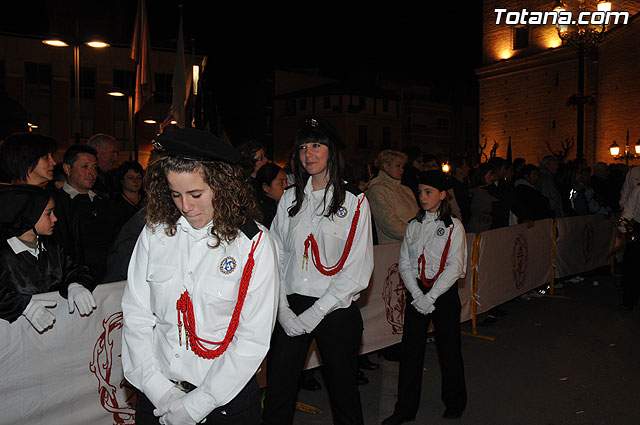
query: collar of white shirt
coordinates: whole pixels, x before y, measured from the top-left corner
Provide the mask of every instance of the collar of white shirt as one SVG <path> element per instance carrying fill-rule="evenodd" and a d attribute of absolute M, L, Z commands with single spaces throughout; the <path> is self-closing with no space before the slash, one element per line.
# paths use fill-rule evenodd
<path fill-rule="evenodd" d="M 72 199 L 79 194 L 80 194 L 80 192 L 66 182 L 65 182 L 63 186 L 63 189 L 71 198 Z M 91 201 L 93 201 L 95 196 L 96 196 L 96 193 L 90 190 L 89 189 L 88 194 L 89 196 Z"/>
<path fill-rule="evenodd" d="M 425 215 L 422 221 L 424 223 L 428 223 L 436 221 L 438 217 L 439 213 L 437 212 L 433 213 L 426 211 L 425 210 Z"/>
<path fill-rule="evenodd" d="M 178 227 L 185 232 L 197 240 L 200 240 L 208 238 L 210 234 L 210 230 L 212 227 L 212 220 L 205 226 L 199 229 L 194 229 L 188 221 L 184 216 L 181 216 L 177 223 Z"/>
<path fill-rule="evenodd" d="M 19 239 L 17 237 L 13 237 L 9 239 L 8 238 L 7 242 L 14 252 L 15 254 L 19 254 L 22 252 L 26 251 L 33 255 L 37 259 L 39 251 L 39 247 L 38 249 L 39 244 L 37 244 L 35 248 L 30 248 Z"/>

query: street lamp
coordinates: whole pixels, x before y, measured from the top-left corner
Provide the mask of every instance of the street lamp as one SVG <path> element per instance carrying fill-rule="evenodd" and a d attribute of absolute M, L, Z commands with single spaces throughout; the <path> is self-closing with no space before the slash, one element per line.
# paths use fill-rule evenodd
<path fill-rule="evenodd" d="M 615 140 L 610 147 L 610 153 L 615 159 L 620 161 L 624 160 L 628 167 L 629 161 L 640 158 L 640 140 L 639 138 L 634 147 L 635 153 L 629 152 L 629 130 L 627 130 L 626 139 L 625 149 L 624 153 L 620 153 L 620 148 Z"/>
<path fill-rule="evenodd" d="M 578 92 L 574 101 L 577 107 L 577 119 L 576 158 L 584 158 L 584 104 L 588 102 L 590 97 L 584 95 L 584 60 L 585 54 L 592 50 L 603 40 L 606 29 L 605 19 L 601 26 L 587 26 L 574 23 L 570 25 L 556 25 L 558 35 L 562 41 L 562 45 L 569 45 L 577 51 L 578 55 Z M 597 6 L 599 12 L 607 12 L 611 10 L 611 2 L 604 0 L 599 0 Z M 556 0 L 553 10 L 556 12 L 562 12 L 568 10 L 562 0 Z M 579 14 L 586 10 L 586 0 L 578 0 L 579 10 Z"/>
<path fill-rule="evenodd" d="M 124 91 L 117 88 L 112 88 L 107 94 L 114 97 L 128 97 L 128 112 L 129 134 L 129 159 L 132 160 L 132 149 L 134 152 L 134 156 L 136 162 L 138 158 L 137 139 L 134 143 L 134 138 L 133 134 L 134 130 L 133 121 L 133 93 Z"/>
<path fill-rule="evenodd" d="M 67 47 L 72 45 L 74 58 L 75 98 L 75 122 L 76 130 L 75 135 L 76 143 L 79 143 L 80 139 L 80 86 L 80 46 L 78 21 L 76 21 L 75 34 L 74 40 L 69 42 L 59 37 L 53 37 L 48 39 L 42 40 L 44 44 L 55 47 Z M 85 42 L 84 44 L 90 47 L 97 48 L 104 48 L 110 45 L 95 35 L 93 38 Z"/>

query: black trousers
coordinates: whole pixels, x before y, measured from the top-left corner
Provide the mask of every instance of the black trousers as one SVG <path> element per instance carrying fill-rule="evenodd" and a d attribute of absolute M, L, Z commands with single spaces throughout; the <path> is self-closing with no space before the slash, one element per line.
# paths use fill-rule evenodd
<path fill-rule="evenodd" d="M 334 425 L 363 425 L 363 419 L 361 402 L 356 380 L 357 364 L 357 356 L 362 335 L 363 323 L 358 307 L 353 302 L 348 308 L 338 309 L 327 315 L 311 334 L 306 334 L 295 337 L 287 336 L 281 326 L 277 323 L 272 337 L 270 350 L 267 357 L 267 376 L 262 425 L 292 425 L 296 400 L 299 387 L 298 382 L 306 361 L 311 342 L 315 338 L 323 365 L 321 369 L 329 397 Z M 318 298 L 294 294 L 287 297 L 293 313 L 300 314 L 312 305 Z"/>
<path fill-rule="evenodd" d="M 412 297 L 407 293 L 407 300 L 405 308 L 403 333 L 401 345 L 398 386 L 398 399 L 394 411 L 408 418 L 415 417 L 420 404 L 421 390 L 427 333 L 431 321 L 433 321 L 435 333 L 435 342 L 438 354 L 442 378 L 441 389 L 441 398 L 447 408 L 462 411 L 466 408 L 467 397 L 461 346 L 460 323 L 461 306 L 458 294 L 458 287 L 457 283 L 435 301 L 435 311 L 428 315 L 421 314 L 411 305 Z"/>
<path fill-rule="evenodd" d="M 640 295 L 640 268 L 638 264 L 640 260 L 640 241 L 631 243 L 630 241 L 626 246 L 623 258 L 623 276 L 622 280 L 623 292 L 623 297 L 622 304 L 632 309 L 636 304 L 637 306 Z"/>
<path fill-rule="evenodd" d="M 258 425 L 260 422 L 260 391 L 257 380 L 254 376 L 233 400 L 225 405 L 217 408 L 210 413 L 206 418 L 206 425 Z M 153 415 L 154 406 L 150 401 L 143 393 L 139 391 L 135 419 L 135 425 L 159 425 L 159 418 Z"/>

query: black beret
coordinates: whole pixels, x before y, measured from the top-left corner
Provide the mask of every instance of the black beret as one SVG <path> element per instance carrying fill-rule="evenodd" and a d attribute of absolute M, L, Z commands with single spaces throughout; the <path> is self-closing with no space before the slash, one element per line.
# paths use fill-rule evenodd
<path fill-rule="evenodd" d="M 183 158 L 188 160 L 207 161 L 220 161 L 232 164 L 237 164 L 241 158 L 240 152 L 211 133 L 194 128 L 183 128 L 162 133 L 153 140 L 152 144 L 156 153 Z"/>
<path fill-rule="evenodd" d="M 419 175 L 419 184 L 430 186 L 435 188 L 441 191 L 445 191 L 451 188 L 449 176 L 443 172 L 439 170 L 431 170 L 427 171 L 422 171 Z"/>
<path fill-rule="evenodd" d="M 40 218 L 48 203 L 52 195 L 50 191 L 37 186 L 29 185 L 0 185 L 0 204 L 3 206 L 0 212 L 0 234 L 4 239 L 16 236 L 20 236 L 33 228 Z"/>
<path fill-rule="evenodd" d="M 315 116 L 311 116 L 303 119 L 300 124 L 298 141 L 305 144 L 304 139 L 310 136 L 313 138 L 314 133 L 324 136 L 338 149 L 344 149 L 346 145 L 333 125 L 325 119 Z"/>

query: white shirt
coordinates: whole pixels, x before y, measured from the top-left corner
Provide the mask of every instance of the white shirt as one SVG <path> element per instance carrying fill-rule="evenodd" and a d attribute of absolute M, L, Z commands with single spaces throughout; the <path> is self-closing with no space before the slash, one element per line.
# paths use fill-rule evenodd
<path fill-rule="evenodd" d="M 11 247 L 15 254 L 18 254 L 25 251 L 29 252 L 32 255 L 37 258 L 40 251 L 39 246 L 41 244 L 36 244 L 36 248 L 32 248 L 28 246 L 17 237 L 13 237 L 7 240 L 8 245 Z M 45 251 L 44 247 L 41 248 Z"/>
<path fill-rule="evenodd" d="M 291 218 L 288 214 L 288 210 L 295 200 L 295 188 L 287 189 L 279 202 L 276 215 L 270 227 L 278 248 L 282 281 L 280 307 L 288 307 L 286 295 L 297 294 L 319 298 L 317 305 L 328 314 L 336 309 L 348 307 L 361 291 L 367 288 L 373 268 L 373 251 L 370 208 L 364 194 L 358 196 L 346 191 L 343 206 L 346 214 L 342 217 L 335 215 L 328 218 L 323 215 L 323 199 L 325 190 L 313 191 L 310 177 L 304 191 L 304 201 L 298 213 Z M 358 200 L 364 198 L 360 206 L 360 214 L 350 252 L 342 270 L 333 276 L 326 276 L 320 273 L 314 265 L 310 247 L 308 267 L 303 269 L 304 242 L 312 232 L 317 243 L 321 264 L 327 267 L 334 266 L 339 260 L 343 253 L 353 218 L 358 206 Z M 332 188 L 327 195 L 327 208 L 330 204 Z"/>
<path fill-rule="evenodd" d="M 622 212 L 622 216 L 630 220 L 632 219 L 640 223 L 640 186 L 636 186 L 630 193 L 625 203 L 624 208 Z"/>
<path fill-rule="evenodd" d="M 409 223 L 401 247 L 398 267 L 402 280 L 414 299 L 423 292 L 418 287 L 416 279 L 420 277 L 421 269 L 418 265 L 418 260 L 423 252 L 426 261 L 425 274 L 427 279 L 433 278 L 438 272 L 442 256 L 450 231 L 451 227 L 446 227 L 443 221 L 436 220 L 437 214 L 426 212 L 423 221 L 413 220 Z M 452 217 L 453 225 L 450 246 L 443 271 L 430 289 L 429 294 L 435 299 L 447 291 L 457 280 L 465 277 L 467 260 L 467 253 L 465 231 L 461 222 L 456 218 Z"/>
<path fill-rule="evenodd" d="M 182 217 L 178 220 L 176 234 L 172 237 L 166 236 L 164 226 L 158 226 L 155 232 L 148 227 L 143 229 L 133 252 L 122 303 L 123 324 L 122 362 L 125 376 L 134 386 L 143 391 L 157 408 L 160 399 L 173 385 L 171 381 L 187 381 L 198 387 L 184 397 L 184 405 L 190 416 L 198 423 L 213 410 L 229 402 L 239 393 L 258 369 L 269 348 L 270 338 L 276 320 L 279 282 L 277 252 L 270 233 L 259 224 L 262 236 L 253 256 L 255 264 L 235 336 L 225 352 L 214 360 L 203 359 L 185 347 L 184 326 L 181 346 L 178 337 L 176 302 L 184 291 L 188 290 L 193 304 L 197 333 L 199 337 L 212 341 L 223 341 L 237 301 L 241 277 L 251 249 L 252 241 L 257 241 L 260 233 L 256 234 L 251 241 L 241 232 L 230 245 L 222 241 L 217 248 L 209 248 L 207 244 L 213 245 L 213 239 L 207 235 L 212 223 L 202 229 L 195 229 Z M 223 262 L 232 258 L 237 265 L 227 274 L 223 273 Z M 213 350 L 219 346 L 204 344 Z"/>
<path fill-rule="evenodd" d="M 71 199 L 75 198 L 78 194 L 82 194 L 79 191 L 72 186 L 65 182 L 62 189 L 69 195 Z M 90 190 L 86 193 L 88 194 L 91 201 L 93 201 L 95 196 L 96 196 L 96 193 L 91 190 Z"/>

